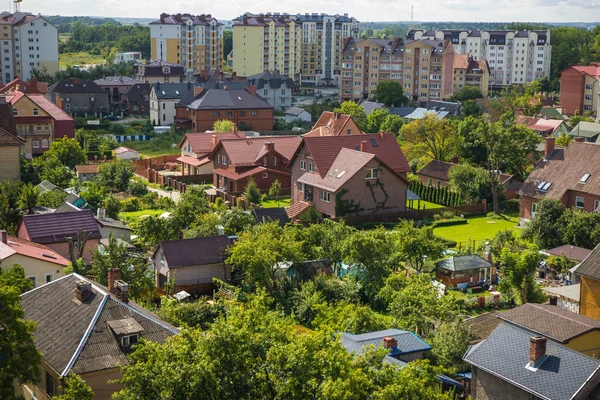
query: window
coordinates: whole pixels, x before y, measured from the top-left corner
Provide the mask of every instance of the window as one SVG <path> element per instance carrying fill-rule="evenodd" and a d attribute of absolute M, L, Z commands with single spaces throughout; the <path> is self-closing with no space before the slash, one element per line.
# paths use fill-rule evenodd
<path fill-rule="evenodd" d="M 217 163 L 221 163 L 221 156 L 222 155 L 218 154 L 217 161 Z"/>
<path fill-rule="evenodd" d="M 37 278 L 34 276 L 30 276 L 26 278 L 30 279 L 33 282 L 34 286 L 37 286 Z"/>
<path fill-rule="evenodd" d="M 218 112 L 213 112 L 213 117 L 220 117 L 220 112 L 216 111 Z"/>
<path fill-rule="evenodd" d="M 366 169 L 366 179 L 377 179 L 378 177 L 378 169 L 371 168 L 373 169 Z"/>
<path fill-rule="evenodd" d="M 46 378 L 46 390 L 45 390 L 48 395 L 52 397 L 56 394 L 55 385 L 55 381 L 53 377 L 50 373 L 46 372 L 45 376 Z"/>
<path fill-rule="evenodd" d="M 262 176 L 262 178 L 268 178 L 268 173 L 263 173 Z"/>
<path fill-rule="evenodd" d="M 302 170 L 306 170 L 306 162 L 304 160 L 300 160 L 300 169 Z"/>
<path fill-rule="evenodd" d="M 579 196 L 576 197 L 576 202 L 575 204 L 576 208 L 583 209 L 584 207 L 584 198 Z"/>
<path fill-rule="evenodd" d="M 297 190 L 300 192 L 304 191 L 303 190 L 303 183 L 298 182 L 297 185 Z"/>
<path fill-rule="evenodd" d="M 329 203 L 330 201 L 330 193 L 322 190 L 320 192 L 320 197 L 321 201 Z"/>
<path fill-rule="evenodd" d="M 254 110 L 252 112 L 252 116 L 257 116 L 258 115 L 258 111 Z"/>
<path fill-rule="evenodd" d="M 121 346 L 124 347 L 129 347 L 135 344 L 137 344 L 138 340 L 138 335 L 136 334 L 132 334 L 134 335 L 129 335 L 121 337 Z"/>
<path fill-rule="evenodd" d="M 591 90 L 593 89 L 593 85 L 591 84 L 586 84 L 585 87 L 586 90 Z"/>
<path fill-rule="evenodd" d="M 538 206 L 537 203 L 532 203 L 532 211 L 531 215 L 532 219 L 536 215 Z"/>
<path fill-rule="evenodd" d="M 226 114 L 227 117 L 232 117 L 232 112 L 231 111 L 227 111 Z"/>
<path fill-rule="evenodd" d="M 240 111 L 240 116 L 246 116 L 246 112 L 244 111 Z"/>
<path fill-rule="evenodd" d="M 49 124 L 45 124 L 44 126 L 44 130 L 47 131 L 49 130 Z"/>
<path fill-rule="evenodd" d="M 40 147 L 40 141 L 38 140 L 33 140 L 32 143 L 32 147 L 35 149 L 39 149 Z"/>
<path fill-rule="evenodd" d="M 432 186 L 432 179 L 430 178 L 428 178 L 427 185 L 428 186 L 430 186 L 428 187 Z"/>
<path fill-rule="evenodd" d="M 314 172 L 314 167 L 312 162 L 309 162 L 308 167 L 309 172 Z"/>
<path fill-rule="evenodd" d="M 42 130 L 42 126 L 41 124 L 37 124 L 36 127 L 36 131 L 40 131 Z"/>
<path fill-rule="evenodd" d="M 594 212 L 600 212 L 600 200 L 595 200 L 594 203 Z"/>
<path fill-rule="evenodd" d="M 352 133 L 352 129 L 347 129 L 347 135 L 351 135 Z"/>
<path fill-rule="evenodd" d="M 166 109 L 166 103 L 163 103 L 163 110 Z"/>
<path fill-rule="evenodd" d="M 266 166 L 268 165 L 268 157 L 264 157 L 263 160 L 263 165 Z"/>
<path fill-rule="evenodd" d="M 50 274 L 45 274 L 45 283 L 50 283 L 53 279 L 52 280 L 53 276 L 50 272 Z"/>
<path fill-rule="evenodd" d="M 18 116 L 18 110 L 15 108 L 13 108 L 13 114 L 14 116 Z"/>
<path fill-rule="evenodd" d="M 47 148 L 45 149 L 49 148 L 49 143 L 48 139 L 44 138 L 41 142 L 41 147 L 43 148 Z"/>

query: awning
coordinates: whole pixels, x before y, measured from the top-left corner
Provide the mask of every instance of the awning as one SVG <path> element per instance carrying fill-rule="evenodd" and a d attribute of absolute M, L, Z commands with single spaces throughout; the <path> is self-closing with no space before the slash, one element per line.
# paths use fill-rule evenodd
<path fill-rule="evenodd" d="M 189 156 L 181 156 L 176 159 L 176 160 L 182 163 L 191 165 L 197 167 L 206 164 L 211 161 L 207 158 L 203 159 L 197 159 L 193 157 Z"/>
<path fill-rule="evenodd" d="M 409 189 L 407 189 L 407 198 L 405 198 L 409 201 L 414 200 L 420 200 L 420 197 L 414 193 L 414 192 Z"/>

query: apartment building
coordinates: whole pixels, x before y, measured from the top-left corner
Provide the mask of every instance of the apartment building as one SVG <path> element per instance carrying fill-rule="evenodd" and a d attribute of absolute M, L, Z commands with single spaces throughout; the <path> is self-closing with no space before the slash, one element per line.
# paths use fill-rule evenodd
<path fill-rule="evenodd" d="M 340 86 L 341 68 L 340 52 L 343 47 L 345 38 L 359 36 L 359 22 L 347 14 L 339 15 L 332 15 L 312 13 L 313 14 L 304 13 L 296 16 L 296 21 L 302 25 L 302 60 L 300 85 L 305 86 L 330 85 Z"/>
<path fill-rule="evenodd" d="M 490 78 L 489 66 L 486 59 L 476 60 L 469 54 L 454 54 L 453 71 L 453 92 L 455 93 L 461 90 L 465 86 L 474 86 L 479 88 L 484 97 L 487 97 L 489 92 L 489 76 Z"/>
<path fill-rule="evenodd" d="M 560 103 L 563 108 L 563 113 L 567 115 L 573 115 L 576 111 L 580 114 L 587 112 L 595 112 L 600 104 L 598 100 L 598 94 L 600 91 L 600 63 L 591 63 L 587 66 L 571 66 L 562 71 L 560 77 Z"/>
<path fill-rule="evenodd" d="M 301 67 L 302 35 L 302 24 L 296 22 L 294 17 L 287 14 L 262 14 L 256 15 L 247 13 L 233 21 L 233 70 L 240 76 L 252 76 L 267 71 L 277 71 L 292 78 L 297 81 L 299 77 Z"/>
<path fill-rule="evenodd" d="M 43 70 L 51 74 L 57 72 L 59 68 L 58 45 L 58 30 L 40 15 L 33 15 L 29 13 L 16 13 L 2 12 L 0 16 L 0 81 L 6 84 L 18 76 L 25 80 L 29 80 L 34 69 Z"/>
<path fill-rule="evenodd" d="M 487 59 L 490 69 L 490 86 L 499 87 L 515 84 L 525 84 L 546 77 L 550 76 L 551 53 L 550 36 L 550 30 L 530 31 L 506 31 L 450 30 L 429 31 L 421 30 L 411 30 L 408 34 L 407 39 L 427 39 L 450 40 L 454 48 L 454 52 L 458 54 L 471 54 L 475 60 Z"/>
<path fill-rule="evenodd" d="M 445 98 L 452 94 L 453 86 L 453 64 L 454 52 L 450 41 L 421 39 L 417 40 L 391 39 L 364 39 L 346 38 L 342 53 L 342 62 L 340 94 L 342 101 L 350 100 L 355 101 L 372 98 L 379 81 L 390 80 L 398 82 L 403 86 L 405 96 L 424 105 L 427 101 Z"/>
<path fill-rule="evenodd" d="M 197 15 L 183 14 L 177 14 L 171 15 L 162 13 L 159 20 L 150 23 L 151 39 L 151 59 L 165 61 L 169 63 L 181 64 L 185 67 L 187 80 L 191 82 L 193 74 L 198 74 L 204 70 L 208 71 L 222 69 L 223 65 L 223 24 L 208 14 Z"/>

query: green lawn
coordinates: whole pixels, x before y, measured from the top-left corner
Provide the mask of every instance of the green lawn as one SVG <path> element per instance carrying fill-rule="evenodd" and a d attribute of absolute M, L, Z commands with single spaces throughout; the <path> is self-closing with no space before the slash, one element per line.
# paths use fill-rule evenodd
<path fill-rule="evenodd" d="M 431 209 L 444 208 L 445 206 L 423 200 L 421 200 L 420 203 L 420 208 L 418 208 L 422 210 L 425 209 Z M 412 207 L 416 210 L 419 205 L 419 201 L 413 201 L 412 203 Z M 407 201 L 406 204 L 407 208 L 411 206 L 410 201 Z"/>
<path fill-rule="evenodd" d="M 277 201 L 275 200 L 268 200 L 261 203 L 262 207 L 266 208 L 270 208 L 287 207 L 291 205 L 291 199 L 289 198 L 282 198 Z"/>
<path fill-rule="evenodd" d="M 59 55 L 59 66 L 61 69 L 65 69 L 69 66 L 77 65 L 82 66 L 88 64 L 104 64 L 105 60 L 99 55 L 92 55 L 86 52 L 78 52 L 76 53 L 63 53 Z"/>
<path fill-rule="evenodd" d="M 494 219 L 481 216 L 467 217 L 468 223 L 463 225 L 445 226 L 434 228 L 434 234 L 441 238 L 459 243 L 465 244 L 471 241 L 477 241 L 479 246 L 485 240 L 492 239 L 497 232 L 503 230 L 512 229 L 518 232 L 519 230 L 516 226 L 519 220 L 519 213 L 505 214 L 503 219 Z"/>
<path fill-rule="evenodd" d="M 151 215 L 160 215 L 166 212 L 165 210 L 160 210 L 148 209 L 150 210 L 145 210 L 129 212 L 120 212 L 119 215 L 120 219 L 130 222 L 142 216 Z"/>
<path fill-rule="evenodd" d="M 127 141 L 124 145 L 140 152 L 146 157 L 155 157 L 163 155 L 181 154 L 181 150 L 178 145 L 184 135 L 173 135 L 168 133 L 164 133 L 153 138 L 149 141 Z"/>

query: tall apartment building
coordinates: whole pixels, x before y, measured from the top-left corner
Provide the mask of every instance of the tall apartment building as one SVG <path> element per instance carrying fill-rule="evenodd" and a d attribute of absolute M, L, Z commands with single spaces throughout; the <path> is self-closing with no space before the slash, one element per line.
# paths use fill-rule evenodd
<path fill-rule="evenodd" d="M 359 24 L 357 20 L 346 15 L 306 14 L 291 15 L 287 14 L 251 14 L 247 13 L 235 20 L 233 26 L 233 68 L 239 75 L 249 76 L 263 72 L 277 70 L 281 73 L 290 77 L 303 86 L 330 85 L 339 85 L 341 69 L 340 51 L 343 47 L 345 38 L 359 35 Z"/>
<path fill-rule="evenodd" d="M 310 14 L 306 13 L 296 16 L 296 21 L 302 24 L 302 59 L 300 84 L 304 86 L 331 85 L 340 86 L 341 67 L 340 52 L 343 47 L 345 38 L 359 36 L 359 22 L 346 14 L 342 15 Z"/>
<path fill-rule="evenodd" d="M 498 31 L 442 30 L 438 31 L 412 30 L 408 33 L 407 39 L 427 39 L 450 40 L 453 45 L 456 54 L 471 54 L 475 60 L 487 59 L 490 69 L 490 86 L 499 87 L 514 84 L 525 84 L 546 77 L 550 76 L 551 53 L 550 36 L 550 30 L 536 31 Z"/>
<path fill-rule="evenodd" d="M 277 71 L 292 78 L 297 81 L 300 73 L 301 63 L 302 37 L 301 24 L 296 22 L 292 16 L 285 14 L 252 15 L 247 13 L 233 21 L 233 70 L 240 76 L 250 76 L 269 71 Z"/>
<path fill-rule="evenodd" d="M 223 24 L 209 14 L 205 15 L 176 14 L 172 15 L 162 13 L 159 20 L 150 23 L 151 39 L 151 59 L 164 61 L 175 64 L 181 64 L 185 67 L 187 80 L 191 81 L 194 74 L 199 74 L 203 71 L 221 70 L 223 66 Z"/>
<path fill-rule="evenodd" d="M 18 13 L 12 14 L 4 11 L 0 16 L 0 80 L 6 84 L 18 76 L 25 80 L 29 80 L 34 69 L 43 70 L 48 73 L 52 74 L 58 71 L 59 66 L 58 45 L 58 30 L 40 15 L 33 15 L 29 13 Z"/>
<path fill-rule="evenodd" d="M 438 40 L 405 40 L 400 38 L 392 39 L 362 39 L 347 38 L 342 51 L 342 62 L 340 96 L 342 101 L 350 100 L 355 101 L 372 98 L 378 82 L 390 80 L 398 82 L 402 85 L 405 95 L 411 100 L 424 104 L 429 100 L 435 100 L 445 98 L 452 94 L 453 86 L 453 64 L 454 52 L 450 41 Z"/>

